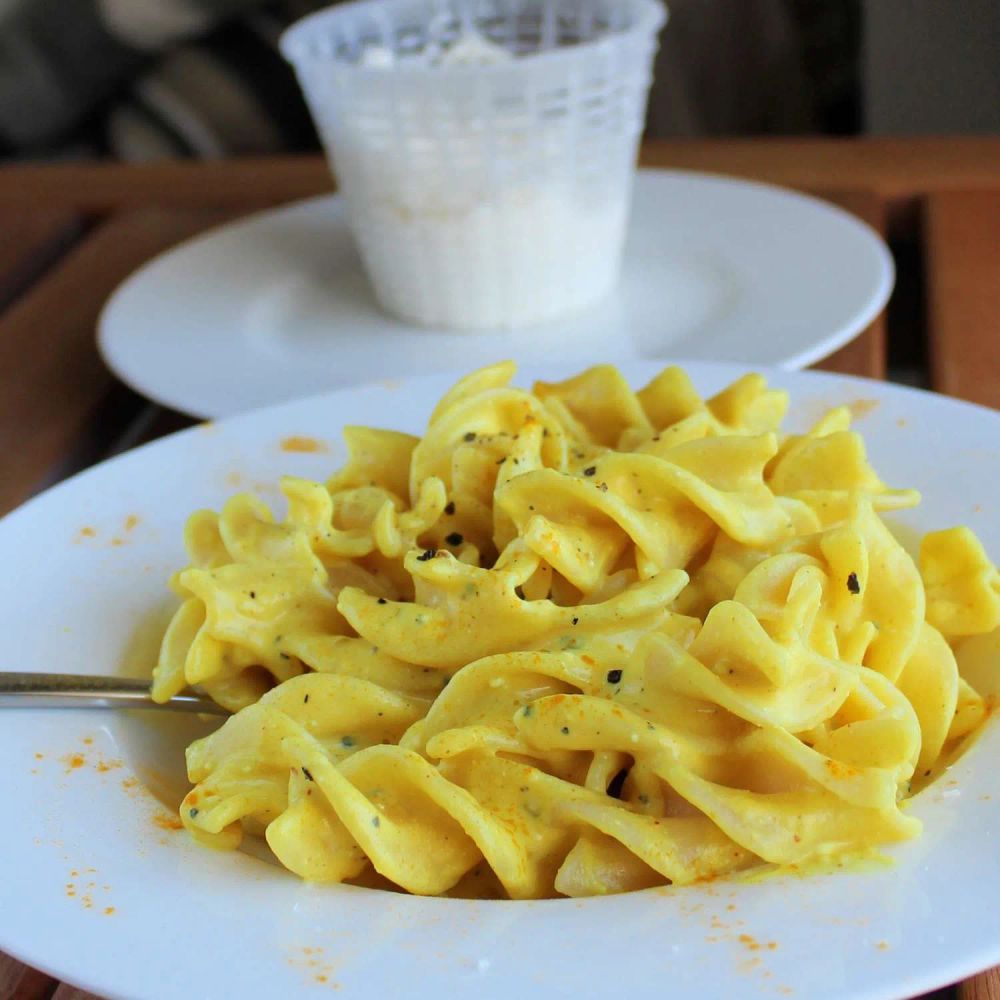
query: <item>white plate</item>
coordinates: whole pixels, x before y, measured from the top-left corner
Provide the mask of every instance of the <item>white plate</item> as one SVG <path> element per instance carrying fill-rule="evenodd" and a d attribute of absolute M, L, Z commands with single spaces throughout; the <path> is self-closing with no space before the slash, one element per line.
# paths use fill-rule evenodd
<path fill-rule="evenodd" d="M 347 229 L 342 201 L 334 196 L 316 198 L 250 217 L 185 243 L 138 270 L 112 297 L 100 321 L 99 346 L 108 365 L 127 383 L 157 402 L 198 416 L 217 418 L 362 380 L 477 367 L 507 355 L 533 362 L 560 360 L 570 350 L 580 360 L 682 357 L 797 369 L 823 358 L 858 334 L 886 305 L 895 273 L 888 249 L 871 229 L 830 204 L 787 190 L 741 180 L 683 172 L 641 171 L 637 178 L 622 280 L 616 291 L 600 305 L 563 321 L 516 332 L 447 333 L 404 325 L 378 311 Z"/>
<path fill-rule="evenodd" d="M 894 867 L 747 883 L 730 882 L 580 901 L 474 902 L 418 898 L 351 887 L 309 887 L 278 867 L 241 853 L 216 853 L 195 846 L 185 834 L 160 827 L 172 816 L 133 776 L 164 789 L 181 773 L 181 748 L 195 723 L 174 716 L 22 710 L 3 713 L 0 729 L 3 811 L 0 826 L 0 949 L 103 996 L 132 998 L 324 996 L 333 985 L 349 998 L 477 996 L 477 1000 L 597 996 L 730 998 L 795 996 L 812 1000 L 911 996 L 1000 962 L 1000 853 L 1000 798 L 995 760 L 1000 752 L 1000 726 L 994 723 L 947 777 L 913 799 L 913 811 L 926 825 L 921 839 L 891 849 Z M 21 669 L 113 672 L 124 662 L 149 665 L 157 634 L 151 611 L 168 605 L 165 577 L 184 562 L 180 530 L 190 509 L 219 505 L 234 488 L 274 483 L 281 472 L 322 478 L 344 458 L 338 431 L 345 422 L 394 426 L 419 433 L 450 378 L 432 377 L 349 389 L 194 429 L 120 457 L 49 491 L 0 522 L 0 560 L 5 578 L 0 664 Z M 891 485 L 921 487 L 924 504 L 899 520 L 919 530 L 969 522 L 994 556 L 1000 551 L 1000 415 L 965 404 L 873 382 L 826 375 L 776 372 L 771 380 L 794 393 L 790 425 L 804 427 L 829 405 L 855 403 L 875 466 Z M 689 369 L 699 389 L 712 391 L 741 373 L 735 366 L 694 364 Z M 330 451 L 289 455 L 279 445 L 289 435 L 320 435 Z M 653 374 L 654 365 L 634 362 L 623 369 L 634 385 Z M 567 375 L 551 367 L 528 374 Z"/>

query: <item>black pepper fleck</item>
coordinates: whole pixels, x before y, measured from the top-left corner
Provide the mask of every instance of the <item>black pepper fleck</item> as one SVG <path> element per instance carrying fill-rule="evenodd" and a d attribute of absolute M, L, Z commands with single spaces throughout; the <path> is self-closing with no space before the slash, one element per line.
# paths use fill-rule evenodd
<path fill-rule="evenodd" d="M 856 572 L 850 572 L 847 578 L 847 588 L 851 594 L 856 595 L 860 594 L 860 584 Z"/>
<path fill-rule="evenodd" d="M 301 769 L 303 774 L 307 780 L 311 782 L 315 780 L 312 775 L 308 768 L 307 769 L 304 765 Z"/>
<path fill-rule="evenodd" d="M 579 617 L 575 617 L 571 619 L 571 624 L 575 626 L 576 625 L 577 625 L 579 621 Z"/>
<path fill-rule="evenodd" d="M 256 595 L 255 591 L 251 590 L 249 593 L 250 598 L 252 599 L 256 599 Z"/>
<path fill-rule="evenodd" d="M 306 694 L 304 697 L 303 701 L 304 703 L 308 703 L 309 701 L 310 695 Z"/>
<path fill-rule="evenodd" d="M 610 684 L 617 684 L 621 681 L 623 673 L 622 669 L 613 669 L 607 673 L 607 682 Z"/>
<path fill-rule="evenodd" d="M 563 726 L 561 729 L 562 734 L 567 735 L 568 735 L 570 731 L 568 726 Z"/>
<path fill-rule="evenodd" d="M 456 510 L 454 501 L 450 501 L 444 509 L 444 513 L 449 516 L 454 515 Z"/>
<path fill-rule="evenodd" d="M 584 469 L 583 472 L 584 475 L 590 477 L 596 475 L 596 466 L 591 466 Z"/>
<path fill-rule="evenodd" d="M 436 553 L 436 549 L 427 549 L 418 557 L 418 561 L 428 561 L 435 557 Z"/>
<path fill-rule="evenodd" d="M 372 825 L 376 828 L 380 826 L 380 818 L 377 816 L 372 816 Z"/>
<path fill-rule="evenodd" d="M 446 536 L 445 541 L 451 546 L 459 546 L 463 543 L 464 539 L 462 534 L 458 532 L 453 532 Z"/>
<path fill-rule="evenodd" d="M 381 597 L 377 599 L 377 603 L 381 605 L 385 605 L 387 602 L 385 598 Z"/>
<path fill-rule="evenodd" d="M 199 814 L 199 810 L 193 807 L 189 809 L 189 814 L 190 818 L 194 818 Z"/>
<path fill-rule="evenodd" d="M 470 432 L 464 433 L 464 440 L 467 442 L 471 442 L 475 440 L 476 436 L 475 432 Z"/>

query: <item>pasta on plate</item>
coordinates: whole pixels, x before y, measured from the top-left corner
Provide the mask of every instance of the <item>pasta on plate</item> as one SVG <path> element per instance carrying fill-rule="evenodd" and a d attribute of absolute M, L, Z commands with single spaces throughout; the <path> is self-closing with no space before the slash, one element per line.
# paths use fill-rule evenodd
<path fill-rule="evenodd" d="M 345 429 L 349 461 L 326 485 L 286 477 L 283 521 L 252 495 L 234 496 L 220 512 L 195 512 L 185 531 L 191 563 L 171 581 L 182 602 L 163 639 L 153 696 L 162 701 L 194 684 L 234 713 L 216 733 L 191 745 L 186 758 L 193 787 L 179 809 L 185 828 L 205 845 L 234 849 L 245 833 L 261 834 L 281 864 L 308 881 L 395 885 L 412 893 L 523 898 L 595 895 L 722 876 L 760 865 L 798 866 L 917 836 L 921 827 L 903 800 L 984 721 L 989 705 L 961 674 L 962 643 L 1000 628 L 1000 575 L 971 531 L 960 527 L 928 534 L 915 563 L 883 522 L 882 514 L 917 504 L 917 492 L 888 487 L 873 470 L 846 408 L 834 409 L 804 435 L 780 431 L 788 398 L 751 374 L 704 402 L 681 369 L 669 367 L 638 393 L 610 365 L 528 391 L 510 386 L 515 366 L 505 362 L 464 377 L 437 405 L 423 437 L 361 427 Z"/>

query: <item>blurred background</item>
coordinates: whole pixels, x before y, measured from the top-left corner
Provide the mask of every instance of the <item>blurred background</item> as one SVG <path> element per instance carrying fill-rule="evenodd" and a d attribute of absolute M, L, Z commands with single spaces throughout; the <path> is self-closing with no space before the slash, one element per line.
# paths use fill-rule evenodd
<path fill-rule="evenodd" d="M 277 51 L 277 39 L 289 23 L 329 2 L 301 0 L 0 0 L 0 160 L 105 158 L 136 162 L 178 158 L 217 159 L 230 156 L 319 150 L 319 144 L 293 76 Z M 1000 131 L 1000 1 L 982 0 L 669 0 L 671 19 L 662 37 L 647 125 L 649 137 L 823 134 L 829 135 L 990 133 Z"/>

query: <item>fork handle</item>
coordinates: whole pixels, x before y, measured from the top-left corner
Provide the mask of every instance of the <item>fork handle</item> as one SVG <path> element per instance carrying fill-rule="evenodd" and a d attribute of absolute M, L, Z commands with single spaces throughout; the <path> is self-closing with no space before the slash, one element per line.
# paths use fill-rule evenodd
<path fill-rule="evenodd" d="M 49 673 L 7 672 L 0 671 L 0 708 L 90 708 L 157 709 L 220 715 L 229 715 L 227 711 L 206 697 L 187 694 L 178 695 L 163 704 L 152 700 L 149 681 L 117 677 Z"/>

